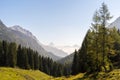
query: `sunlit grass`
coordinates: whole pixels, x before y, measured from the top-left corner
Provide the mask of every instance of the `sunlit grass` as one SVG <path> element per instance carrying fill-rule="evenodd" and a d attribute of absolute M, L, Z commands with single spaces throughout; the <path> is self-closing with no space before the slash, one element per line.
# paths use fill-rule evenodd
<path fill-rule="evenodd" d="M 33 71 L 35 70 L 27 70 L 19 69 L 11 68 L 7 68 L 1 67 L 0 70 L 0 80 L 49 80 L 51 77 L 37 70 Z"/>
<path fill-rule="evenodd" d="M 74 80 L 74 79 L 83 77 L 83 74 L 82 73 L 75 76 L 71 76 L 66 78 L 67 77 L 59 77 L 55 78 L 44 73 L 38 70 L 27 70 L 14 68 L 4 67 L 0 67 L 0 80 Z"/>
<path fill-rule="evenodd" d="M 64 77 L 59 77 L 55 78 L 44 73 L 38 70 L 26 70 L 14 68 L 2 67 L 0 67 L 0 80 L 120 80 L 120 69 L 116 69 L 112 71 L 107 73 L 103 72 L 99 72 L 98 75 L 94 74 L 91 74 L 86 76 L 84 72 L 84 74 L 82 73 L 72 76 L 66 77 L 62 76 Z"/>

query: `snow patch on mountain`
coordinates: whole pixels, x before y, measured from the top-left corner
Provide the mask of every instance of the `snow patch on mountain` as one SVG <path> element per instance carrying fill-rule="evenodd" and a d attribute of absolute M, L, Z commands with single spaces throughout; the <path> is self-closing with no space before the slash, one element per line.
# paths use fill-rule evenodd
<path fill-rule="evenodd" d="M 120 18 L 119 16 L 116 20 L 109 25 L 109 28 L 116 27 L 118 29 L 120 29 Z"/>
<path fill-rule="evenodd" d="M 10 27 L 10 29 L 21 32 L 22 33 L 28 36 L 33 38 L 33 39 L 37 40 L 35 36 L 33 36 L 31 32 L 25 29 L 24 29 L 18 25 L 13 25 L 15 26 Z"/>

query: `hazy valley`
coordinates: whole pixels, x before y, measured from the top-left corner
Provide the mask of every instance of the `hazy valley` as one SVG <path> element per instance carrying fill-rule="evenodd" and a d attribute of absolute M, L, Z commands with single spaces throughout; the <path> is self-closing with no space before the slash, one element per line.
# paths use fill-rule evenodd
<path fill-rule="evenodd" d="M 81 17 L 77 14 L 78 10 L 79 3 L 75 2 L 68 3 L 68 5 L 64 5 L 62 6 L 59 4 L 65 4 L 58 1 L 55 1 L 58 3 L 54 4 L 48 1 L 48 3 L 39 1 L 42 3 L 36 3 L 35 1 L 36 6 L 29 8 L 30 6 L 31 5 L 25 4 L 29 6 L 29 7 L 23 8 L 19 10 L 24 12 L 18 15 L 26 16 L 24 15 L 29 16 L 28 20 L 31 16 L 31 18 L 36 18 L 29 23 L 26 22 L 27 26 L 16 25 L 17 23 L 18 22 L 11 23 L 12 25 L 13 26 L 8 26 L 7 22 L 12 22 L 8 20 L 4 23 L 4 20 L 0 19 L 0 79 L 3 80 L 120 80 L 120 16 L 119 18 L 117 14 L 117 18 L 112 22 L 109 22 L 113 17 L 109 11 L 109 9 L 107 5 L 103 2 L 99 8 L 94 12 L 91 23 L 88 27 L 80 27 L 80 29 L 78 23 L 78 18 L 81 18 L 85 23 L 83 24 L 88 24 L 89 20 L 87 17 L 90 14 L 83 13 L 83 11 L 81 11 L 78 13 L 87 14 Z M 94 8 L 92 7 L 96 5 L 93 5 L 89 7 L 93 9 Z M 34 17 L 29 15 L 34 13 Z M 20 22 L 24 23 L 24 20 L 20 20 Z M 70 4 L 74 5 L 74 9 Z M 27 9 L 24 11 L 22 11 L 22 9 Z M 31 28 L 29 30 L 25 29 L 27 28 Z M 25 12 L 28 10 L 29 13 Z M 88 22 L 83 20 L 88 20 Z M 14 8 L 16 7 L 13 4 Z M 88 10 L 89 11 L 87 7 L 86 11 Z M 32 26 L 33 27 L 28 27 L 28 26 Z M 51 42 L 50 46 L 48 43 L 50 43 Z M 39 20 L 36 19 L 39 18 Z M 37 5 L 40 4 L 42 5 Z M 83 10 L 82 8 L 80 9 Z M 34 32 L 35 34 L 32 33 Z M 79 34 L 79 39 L 78 37 Z M 80 40 L 81 42 L 78 41 Z"/>

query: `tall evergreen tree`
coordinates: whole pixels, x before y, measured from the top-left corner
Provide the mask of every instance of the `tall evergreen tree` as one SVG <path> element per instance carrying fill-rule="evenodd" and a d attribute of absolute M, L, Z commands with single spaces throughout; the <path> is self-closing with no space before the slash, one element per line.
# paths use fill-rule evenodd
<path fill-rule="evenodd" d="M 19 45 L 17 51 L 17 66 L 21 67 L 22 69 L 23 62 L 22 64 L 23 60 L 23 54 L 22 50 L 21 45 Z"/>
<path fill-rule="evenodd" d="M 28 62 L 31 69 L 34 69 L 34 51 L 29 48 L 27 50 L 28 58 Z"/>
<path fill-rule="evenodd" d="M 34 69 L 39 69 L 39 57 L 37 52 L 35 52 L 34 55 Z"/>
<path fill-rule="evenodd" d="M 3 57 L 2 62 L 3 67 L 4 66 L 8 66 L 9 62 L 8 63 L 9 59 L 8 61 L 8 55 L 7 57 L 8 53 L 8 43 L 7 42 L 3 40 L 2 43 L 2 59 Z"/>
<path fill-rule="evenodd" d="M 17 47 L 15 43 L 11 43 L 10 42 L 9 47 L 8 60 L 10 68 L 11 67 L 15 67 L 17 62 Z"/>
<path fill-rule="evenodd" d="M 107 71 L 106 69 L 105 60 L 106 56 L 107 58 L 107 53 L 105 52 L 106 48 L 105 50 L 106 44 L 106 33 L 107 35 L 106 27 L 107 21 L 111 19 L 113 17 L 111 16 L 106 4 L 104 3 L 102 3 L 102 6 L 99 11 L 100 13 L 100 22 L 102 23 L 100 23 L 103 30 L 102 31 L 102 37 L 103 35 L 102 42 L 102 51 L 103 55 L 103 59 L 102 63 L 103 61 L 102 66 L 104 67 L 105 71 Z"/>
<path fill-rule="evenodd" d="M 21 47 L 21 45 L 18 45 L 18 49 L 16 43 L 8 43 L 5 41 L 1 42 L 0 43 L 0 66 L 3 66 L 16 67 L 16 66 L 23 69 L 38 69 L 48 74 L 56 77 L 61 76 L 65 74 L 66 74 L 66 75 L 70 73 L 66 73 L 64 72 L 68 70 L 65 70 L 68 68 L 66 67 L 65 69 L 64 65 L 58 64 L 60 63 L 55 62 L 51 59 L 48 57 L 41 57 L 40 54 L 39 56 L 37 51 L 33 51 L 33 50 L 29 48 Z"/>
<path fill-rule="evenodd" d="M 78 66 L 79 62 L 77 61 L 79 61 L 78 56 L 79 58 L 78 53 L 75 49 L 74 56 L 74 58 L 72 64 L 72 69 L 71 67 L 72 71 L 72 75 L 74 75 L 78 73 L 78 68 L 79 70 Z"/>
<path fill-rule="evenodd" d="M 2 65 L 3 63 L 3 48 L 1 40 L 0 43 L 0 66 L 4 66 Z"/>
<path fill-rule="evenodd" d="M 30 67 L 28 61 L 28 56 L 27 49 L 25 48 L 23 48 L 23 52 L 24 56 L 23 55 L 24 59 L 24 69 L 30 69 Z"/>
<path fill-rule="evenodd" d="M 99 60 L 100 54 L 99 56 L 100 50 L 100 46 L 99 46 L 101 42 L 100 33 L 100 17 L 98 16 L 100 16 L 98 11 L 96 11 L 93 17 L 92 30 L 94 38 L 93 36 L 92 40 L 93 38 L 93 44 L 92 45 L 96 48 L 92 49 L 96 52 L 94 52 L 95 54 L 95 59 L 96 57 L 95 62 L 94 67 L 95 65 L 94 71 L 100 71 L 100 67 L 99 69 L 100 65 L 100 61 Z"/>

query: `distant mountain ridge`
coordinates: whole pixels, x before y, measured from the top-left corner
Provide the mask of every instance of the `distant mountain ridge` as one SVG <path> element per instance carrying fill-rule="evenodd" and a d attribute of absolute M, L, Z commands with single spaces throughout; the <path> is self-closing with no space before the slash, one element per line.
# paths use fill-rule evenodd
<path fill-rule="evenodd" d="M 48 52 L 52 53 L 57 56 L 62 57 L 64 57 L 68 55 L 68 54 L 61 50 L 54 47 L 41 44 L 33 34 L 29 31 L 25 29 L 24 29 L 18 25 L 17 25 L 10 27 L 10 29 L 23 33 L 23 34 L 32 38 L 35 40 L 36 40 L 36 42 Z"/>
<path fill-rule="evenodd" d="M 41 45 L 46 51 L 51 52 L 55 55 L 62 57 L 65 57 L 69 55 L 65 52 L 52 46 L 46 45 Z"/>
<path fill-rule="evenodd" d="M 111 25 L 107 26 L 110 28 L 115 27 L 118 29 L 120 29 L 120 18 L 119 16 L 116 20 L 109 24 Z"/>
<path fill-rule="evenodd" d="M 58 61 L 58 62 L 63 64 L 67 62 L 70 63 L 72 62 L 74 57 L 74 53 L 71 54 L 59 60 Z M 115 28 L 120 29 L 120 18 L 119 16 L 116 20 L 109 24 L 107 24 L 107 27 L 110 28 L 117 27 Z"/>
<path fill-rule="evenodd" d="M 48 52 L 43 48 L 39 45 L 37 39 L 36 40 L 35 36 L 31 35 L 33 34 L 28 31 L 24 29 L 23 29 L 19 26 L 15 26 L 11 28 L 4 25 L 4 24 L 0 19 L 0 40 L 5 40 L 9 42 L 17 42 L 15 43 L 20 44 L 25 47 L 29 48 L 29 47 L 33 49 L 34 50 L 38 51 L 40 55 L 47 57 L 49 57 L 53 59 L 53 60 L 57 60 L 61 58 L 57 56 L 50 52 Z"/>
<path fill-rule="evenodd" d="M 10 27 L 10 29 L 21 32 L 22 33 L 30 37 L 32 37 L 32 38 L 37 40 L 37 38 L 29 31 L 25 29 L 24 29 L 18 25 L 17 25 Z"/>
<path fill-rule="evenodd" d="M 71 54 L 57 61 L 58 63 L 65 64 L 67 63 L 68 65 L 68 63 L 71 64 L 72 64 L 74 56 L 74 53 Z"/>

